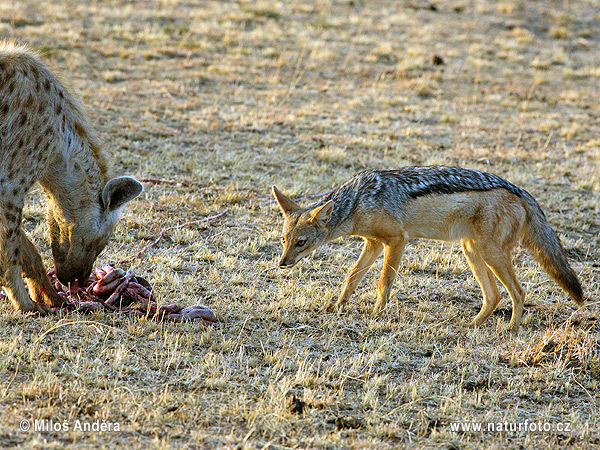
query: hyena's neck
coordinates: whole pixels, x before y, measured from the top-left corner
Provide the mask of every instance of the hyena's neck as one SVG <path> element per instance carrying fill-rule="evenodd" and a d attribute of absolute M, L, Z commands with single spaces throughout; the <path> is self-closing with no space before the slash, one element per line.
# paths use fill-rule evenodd
<path fill-rule="evenodd" d="M 105 163 L 98 144 L 90 129 L 81 129 L 69 136 L 65 139 L 68 144 L 63 151 L 58 151 L 55 158 L 51 161 L 46 171 L 41 176 L 39 181 L 50 200 L 51 206 L 68 223 L 76 222 L 83 211 L 91 205 L 96 204 L 100 205 L 102 191 L 108 180 L 108 176 Z"/>

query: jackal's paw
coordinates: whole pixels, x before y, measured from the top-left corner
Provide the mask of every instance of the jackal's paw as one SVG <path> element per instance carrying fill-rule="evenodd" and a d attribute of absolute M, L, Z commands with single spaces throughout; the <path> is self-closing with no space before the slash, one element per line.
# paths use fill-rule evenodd
<path fill-rule="evenodd" d="M 335 304 L 336 303 L 330 302 L 326 304 L 321 308 L 322 313 L 323 312 L 331 312 L 335 311 Z"/>
<path fill-rule="evenodd" d="M 386 307 L 381 307 L 377 305 L 372 309 L 371 315 L 372 317 L 376 317 L 381 316 L 385 308 Z"/>
<path fill-rule="evenodd" d="M 343 303 L 335 302 L 328 302 L 322 309 L 323 312 L 336 313 L 340 313 L 343 308 Z"/>
<path fill-rule="evenodd" d="M 518 337 L 519 327 L 520 326 L 512 327 L 514 326 L 510 326 L 509 329 L 511 336 L 511 337 L 515 338 Z"/>

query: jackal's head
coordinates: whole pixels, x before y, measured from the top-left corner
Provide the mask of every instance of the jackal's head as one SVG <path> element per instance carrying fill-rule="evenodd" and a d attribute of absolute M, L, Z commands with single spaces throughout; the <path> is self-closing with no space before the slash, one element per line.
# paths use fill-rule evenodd
<path fill-rule="evenodd" d="M 273 185 L 272 192 L 284 215 L 284 222 L 282 239 L 283 251 L 279 264 L 279 268 L 289 268 L 296 264 L 299 260 L 312 251 L 327 242 L 327 238 L 329 231 L 327 225 L 330 219 L 334 204 L 330 201 L 322 205 L 312 209 L 303 209 L 296 203 L 284 195 Z"/>
<path fill-rule="evenodd" d="M 71 199 L 73 203 L 68 205 L 51 202 L 47 216 L 51 246 L 57 277 L 65 285 L 78 281 L 82 284 L 88 280 L 97 257 L 107 244 L 114 231 L 122 207 L 142 192 L 143 187 L 138 181 L 130 177 L 118 177 L 110 180 L 103 189 L 100 198 L 91 201 L 80 199 L 74 192 Z"/>

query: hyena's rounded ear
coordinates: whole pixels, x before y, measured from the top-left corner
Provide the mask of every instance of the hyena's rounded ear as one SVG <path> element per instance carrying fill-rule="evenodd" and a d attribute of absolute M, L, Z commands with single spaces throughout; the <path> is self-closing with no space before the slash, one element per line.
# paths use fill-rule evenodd
<path fill-rule="evenodd" d="M 326 225 L 330 220 L 333 209 L 333 203 L 331 200 L 316 208 L 311 211 L 311 217 L 310 222 L 322 227 Z"/>
<path fill-rule="evenodd" d="M 126 176 L 113 178 L 106 184 L 102 192 L 102 197 L 103 205 L 106 210 L 113 211 L 118 209 L 139 195 L 143 190 L 142 184 L 134 178 Z"/>
<path fill-rule="evenodd" d="M 300 206 L 294 201 L 287 197 L 276 188 L 276 186 L 272 186 L 272 192 L 278 204 L 285 215 L 293 211 L 300 209 Z"/>

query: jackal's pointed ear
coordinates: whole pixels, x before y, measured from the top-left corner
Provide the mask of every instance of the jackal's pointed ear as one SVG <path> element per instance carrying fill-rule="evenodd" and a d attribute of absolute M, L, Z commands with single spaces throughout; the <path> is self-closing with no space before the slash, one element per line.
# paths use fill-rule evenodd
<path fill-rule="evenodd" d="M 310 222 L 316 225 L 321 226 L 325 226 L 330 220 L 333 209 L 333 202 L 330 200 L 324 204 L 314 209 L 310 212 L 311 216 Z"/>
<path fill-rule="evenodd" d="M 102 199 L 105 210 L 113 211 L 123 206 L 137 196 L 143 191 L 142 183 L 131 177 L 124 176 L 111 179 L 105 186 L 102 192 Z"/>
<path fill-rule="evenodd" d="M 288 213 L 296 210 L 300 209 L 300 206 L 292 200 L 287 197 L 276 188 L 276 186 L 272 186 L 272 192 L 277 202 L 284 214 L 284 215 L 288 215 Z"/>

